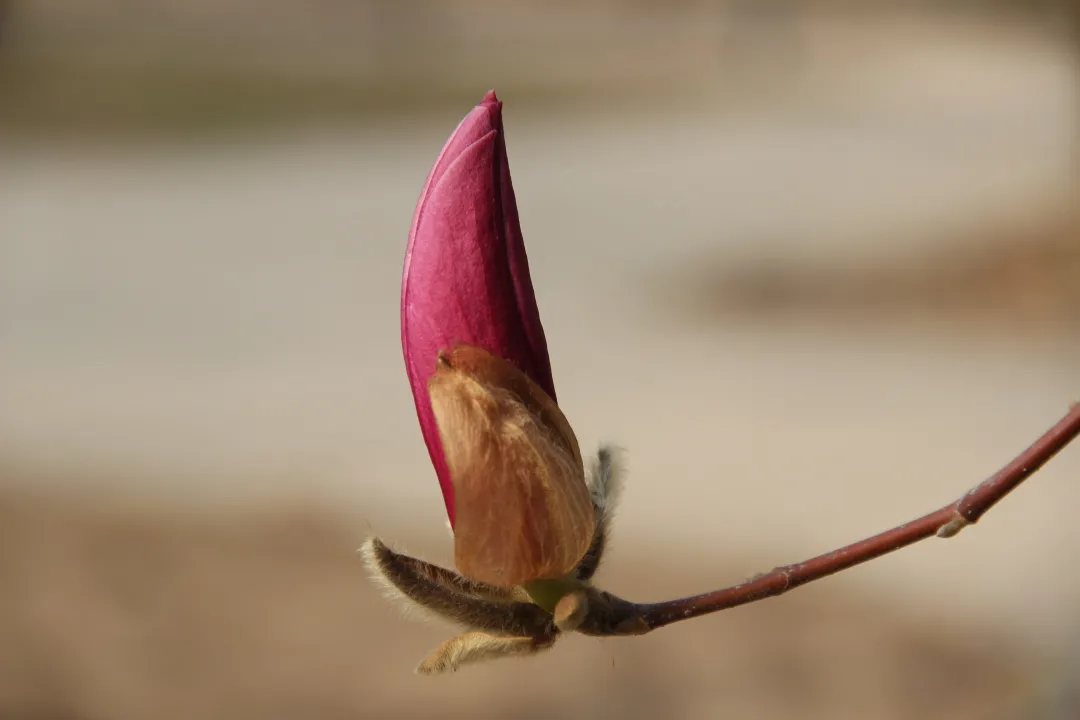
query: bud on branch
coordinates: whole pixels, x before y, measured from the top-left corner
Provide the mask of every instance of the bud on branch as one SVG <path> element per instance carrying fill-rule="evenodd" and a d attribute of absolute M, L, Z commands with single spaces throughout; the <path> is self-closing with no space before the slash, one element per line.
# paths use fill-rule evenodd
<path fill-rule="evenodd" d="M 454 534 L 455 572 L 396 552 L 374 537 L 361 548 L 369 570 L 387 593 L 467 628 L 431 653 L 416 670 L 428 674 L 454 670 L 464 664 L 499 657 L 526 655 L 548 648 L 566 631 L 595 636 L 639 635 L 679 621 L 771 597 L 935 535 L 948 538 L 975 521 L 1080 434 L 1080 407 L 1074 406 L 1062 420 L 1010 464 L 952 504 L 916 520 L 832 552 L 768 572 L 733 587 L 666 602 L 638 605 L 593 587 L 591 581 L 603 557 L 620 482 L 617 458 L 610 448 L 602 448 L 586 468 L 574 431 L 557 404 L 548 352 L 530 276 L 506 154 L 500 102 L 492 92 L 466 116 L 443 148 L 420 196 L 410 232 L 402 283 L 402 347 L 421 429 L 439 481 Z"/>

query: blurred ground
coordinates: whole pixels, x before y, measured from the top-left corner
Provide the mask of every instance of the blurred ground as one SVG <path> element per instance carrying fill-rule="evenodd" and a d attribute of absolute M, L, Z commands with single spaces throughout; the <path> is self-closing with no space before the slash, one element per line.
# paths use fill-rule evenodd
<path fill-rule="evenodd" d="M 829 592 L 797 595 L 645 639 L 601 642 L 574 637 L 538 658 L 479 667 L 445 678 L 417 677 L 410 669 L 452 629 L 403 621 L 361 577 L 354 548 L 361 538 L 355 525 L 328 513 L 307 510 L 221 515 L 103 509 L 91 500 L 4 494 L 0 508 L 0 717 L 8 718 L 256 718 L 445 717 L 449 718 L 564 717 L 864 717 L 885 718 L 1026 717 L 1033 702 L 1045 702 L 1048 681 L 1038 658 L 1025 653 L 1002 653 L 1004 638 L 932 621 L 916 621 L 882 608 L 872 595 Z M 665 592 L 677 572 L 656 556 L 644 556 L 631 573 L 605 573 L 605 582 L 634 593 Z"/>
<path fill-rule="evenodd" d="M 656 5 L 521 6 L 500 16 L 478 0 L 451 16 L 421 2 L 373 19 L 380 3 L 276 4 L 256 23 L 247 3 L 49 3 L 14 4 L 9 34 L 0 26 L 0 610 L 0 718 L 283 717 L 670 717 L 1063 718 L 1075 716 L 1080 674 L 1080 577 L 1077 573 L 1080 454 L 1071 447 L 976 527 L 947 542 L 934 540 L 781 598 L 625 642 L 572 639 L 544 657 L 475 668 L 449 679 L 417 679 L 410 670 L 449 630 L 404 621 L 373 592 L 353 551 L 370 531 L 447 563 L 442 510 L 401 372 L 397 308 L 403 238 L 421 182 L 447 132 L 490 85 L 505 98 L 510 159 L 561 398 L 585 448 L 610 440 L 628 449 L 629 482 L 603 586 L 639 601 L 709 590 L 853 540 L 943 505 L 1015 455 L 1078 397 L 1080 266 L 1075 207 L 1079 64 L 1055 23 L 937 15 L 780 12 L 731 22 L 723 2 L 665 11 Z"/>

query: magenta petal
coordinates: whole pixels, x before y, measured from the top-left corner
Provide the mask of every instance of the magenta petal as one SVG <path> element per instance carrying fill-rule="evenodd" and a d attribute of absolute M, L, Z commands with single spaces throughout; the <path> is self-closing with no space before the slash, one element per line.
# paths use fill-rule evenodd
<path fill-rule="evenodd" d="M 439 480 L 450 521 L 455 522 L 453 489 L 428 393 L 428 380 L 434 373 L 438 352 L 460 342 L 478 346 L 513 363 L 555 399 L 550 362 L 529 271 L 503 137 L 501 101 L 491 92 L 465 117 L 442 150 L 426 182 L 415 211 L 404 266 L 402 292 L 402 346 L 421 429 Z"/>

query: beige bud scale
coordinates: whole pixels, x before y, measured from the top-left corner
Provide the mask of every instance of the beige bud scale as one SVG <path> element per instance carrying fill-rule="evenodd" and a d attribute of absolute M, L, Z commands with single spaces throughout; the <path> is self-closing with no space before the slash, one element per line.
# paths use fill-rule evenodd
<path fill-rule="evenodd" d="M 475 581 L 507 587 L 538 579 L 559 578 L 569 574 L 589 549 L 597 524 L 576 436 L 559 407 L 538 385 L 511 363 L 474 346 L 460 345 L 441 355 L 428 389 L 454 488 L 455 510 L 455 565 L 461 573 Z"/>

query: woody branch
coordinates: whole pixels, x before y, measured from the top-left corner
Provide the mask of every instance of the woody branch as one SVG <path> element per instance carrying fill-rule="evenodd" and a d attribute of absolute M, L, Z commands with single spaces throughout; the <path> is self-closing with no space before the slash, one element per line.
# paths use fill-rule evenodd
<path fill-rule="evenodd" d="M 855 566 L 933 536 L 945 538 L 951 537 L 968 525 L 977 522 L 987 511 L 1046 463 L 1080 434 L 1080 404 L 1074 403 L 1067 415 L 1007 465 L 954 502 L 908 523 L 811 559 L 777 568 L 738 585 L 694 596 L 658 603 L 633 605 L 634 612 L 652 630 L 674 623 L 779 595 L 800 586 Z"/>

